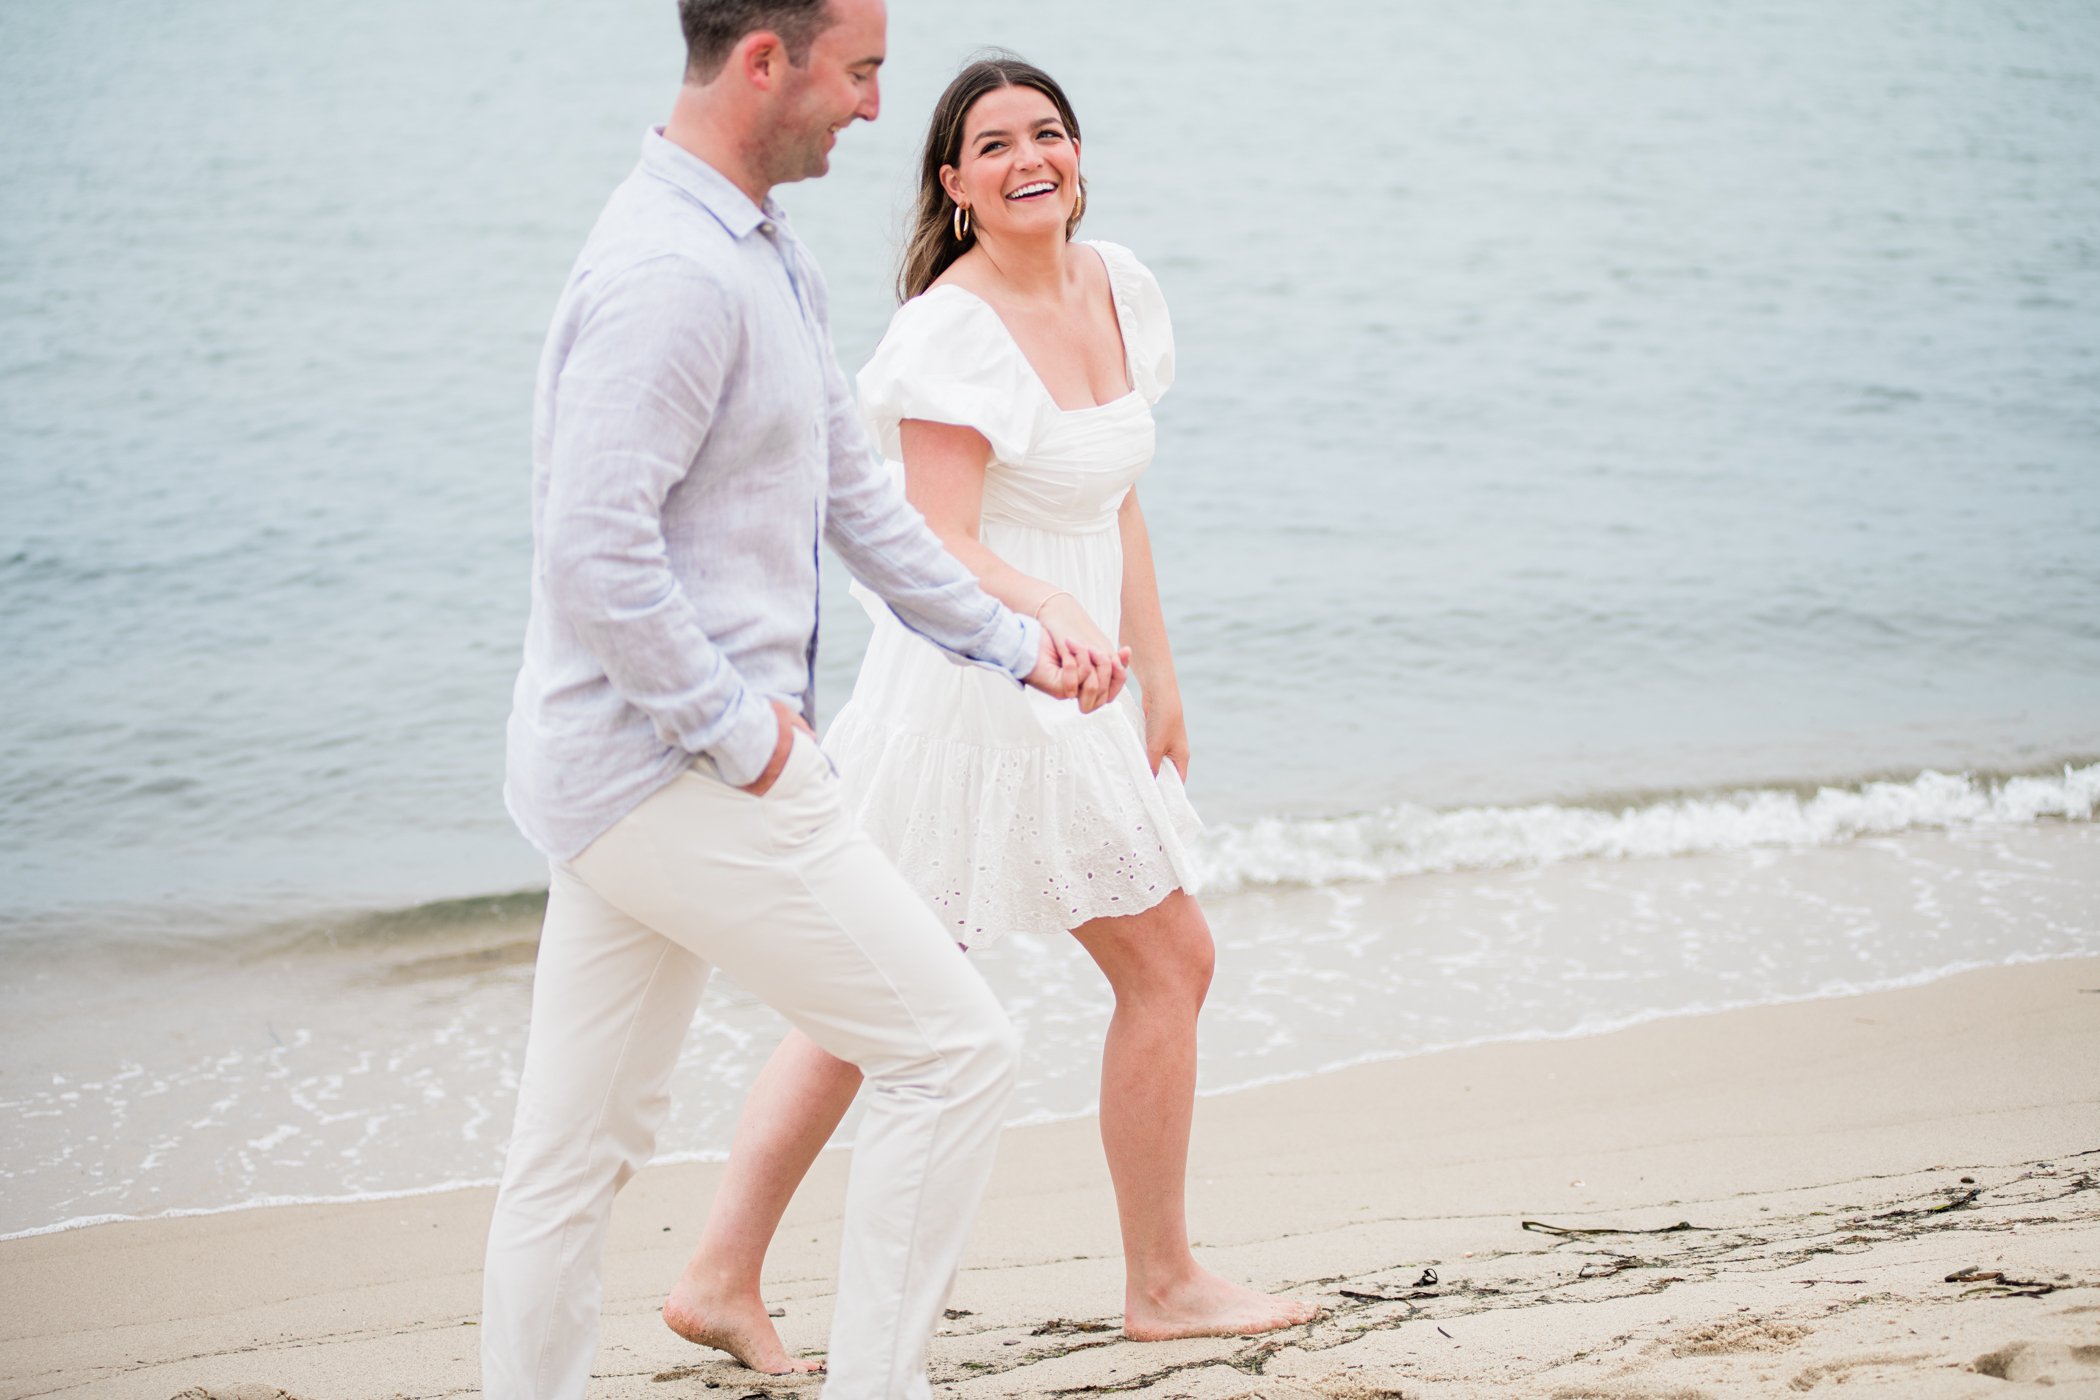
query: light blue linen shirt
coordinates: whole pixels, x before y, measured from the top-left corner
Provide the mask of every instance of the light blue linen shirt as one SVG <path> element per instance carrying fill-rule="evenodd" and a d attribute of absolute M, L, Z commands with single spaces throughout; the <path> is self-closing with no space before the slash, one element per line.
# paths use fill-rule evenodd
<path fill-rule="evenodd" d="M 756 781 L 777 743 L 776 697 L 813 718 L 820 538 L 911 628 L 961 659 L 1025 678 L 1038 656 L 1039 625 L 998 605 L 941 546 L 875 455 L 830 342 L 825 288 L 817 268 L 770 199 L 762 209 L 717 171 L 652 130 L 637 168 L 614 192 L 569 276 L 544 349 L 535 391 L 531 607 L 507 737 L 506 805 L 528 840 L 557 861 L 570 858 L 699 758 L 732 785 Z"/>

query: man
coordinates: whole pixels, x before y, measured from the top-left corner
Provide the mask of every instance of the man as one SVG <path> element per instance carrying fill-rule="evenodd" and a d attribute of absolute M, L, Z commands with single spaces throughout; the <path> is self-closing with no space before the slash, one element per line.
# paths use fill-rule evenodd
<path fill-rule="evenodd" d="M 1112 699 L 1123 678 L 1115 658 L 1081 655 L 990 599 L 936 541 L 875 460 L 830 347 L 822 279 L 768 196 L 772 185 L 823 174 L 838 130 L 877 115 L 886 18 L 881 0 L 682 0 L 689 68 L 669 125 L 646 136 L 640 165 L 613 195 L 570 275 L 547 342 L 535 395 L 532 609 L 509 729 L 506 800 L 521 829 L 551 858 L 551 883 L 516 1123 L 488 1242 L 482 1339 L 485 1394 L 493 1400 L 577 1400 L 596 1351 L 602 1253 L 613 1193 L 649 1158 L 676 1059 L 710 967 L 719 966 L 833 1053 L 862 1067 L 870 1094 L 851 1176 L 826 1395 L 835 1400 L 928 1396 L 923 1359 L 984 1183 L 1013 1072 L 1015 1036 L 1002 1010 L 903 879 L 842 816 L 835 776 L 811 735 L 819 537 L 908 624 L 957 656 L 1090 706 Z"/>

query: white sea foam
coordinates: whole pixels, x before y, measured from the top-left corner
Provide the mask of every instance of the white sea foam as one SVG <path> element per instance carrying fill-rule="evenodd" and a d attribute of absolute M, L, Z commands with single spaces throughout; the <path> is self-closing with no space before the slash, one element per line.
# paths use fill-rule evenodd
<path fill-rule="evenodd" d="M 1868 836 L 2047 820 L 2092 821 L 2100 807 L 2100 761 L 2054 774 L 1991 778 L 1927 771 L 1910 780 L 1819 788 L 1810 795 L 1784 789 L 1754 789 L 1663 800 L 1615 809 L 1552 805 L 1439 811 L 1408 804 L 1343 818 L 1269 818 L 1207 831 L 1196 854 L 1207 896 L 1250 887 L 1386 880 L 1417 874 L 1544 865 L 1573 860 L 1689 855 L 1768 847 L 1830 846 Z"/>

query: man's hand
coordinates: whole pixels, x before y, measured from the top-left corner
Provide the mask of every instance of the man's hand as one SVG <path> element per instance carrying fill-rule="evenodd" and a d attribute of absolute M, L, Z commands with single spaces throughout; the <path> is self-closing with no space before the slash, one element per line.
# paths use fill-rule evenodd
<path fill-rule="evenodd" d="M 1054 639 L 1048 628 L 1041 628 L 1037 664 L 1024 680 L 1024 684 L 1056 699 L 1071 699 L 1077 694 L 1080 677 L 1079 669 L 1075 661 Z"/>
<path fill-rule="evenodd" d="M 795 731 L 798 729 L 814 738 L 814 732 L 800 714 L 778 700 L 772 700 L 779 729 L 775 748 L 766 768 L 755 782 L 743 786 L 742 790 L 755 796 L 764 796 L 778 779 L 791 753 Z"/>

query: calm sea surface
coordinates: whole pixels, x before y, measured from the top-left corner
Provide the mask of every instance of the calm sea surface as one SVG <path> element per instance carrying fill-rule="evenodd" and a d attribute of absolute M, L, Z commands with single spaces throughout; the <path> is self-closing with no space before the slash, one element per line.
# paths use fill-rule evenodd
<path fill-rule="evenodd" d="M 1060 74 L 1084 122 L 1089 235 L 1127 243 L 1156 270 L 1175 314 L 1181 362 L 1145 495 L 1190 716 L 1221 929 L 1261 925 L 1274 882 L 1337 903 L 1276 913 L 1277 928 L 1345 927 L 1353 959 L 1407 921 L 1350 922 L 1345 891 L 1453 870 L 1551 871 L 1596 858 L 1727 862 L 1755 849 L 1895 840 L 1946 909 L 1970 871 L 2013 881 L 2025 849 L 1901 833 L 2071 822 L 2047 839 L 2071 863 L 1992 915 L 1861 945 L 1833 913 L 1830 970 L 1735 988 L 1671 983 L 1553 1019 L 1522 997 L 1390 1050 L 2096 946 L 2092 822 L 2100 751 L 2100 10 L 2087 1 L 1674 4 L 1552 0 L 1327 5 L 1314 32 L 1248 0 L 1014 8 L 925 0 L 895 9 L 883 120 L 842 137 L 830 177 L 780 194 L 829 274 L 841 360 L 856 368 L 882 333 L 910 165 L 934 94 L 970 49 L 1000 42 Z M 231 1068 L 193 1008 L 321 1004 L 314 982 L 267 988 L 254 949 L 295 947 L 315 921 L 544 885 L 499 804 L 502 728 L 527 602 L 530 378 L 553 299 L 596 211 L 668 106 L 680 59 L 672 4 L 380 0 L 313 10 L 242 0 L 203 5 L 0 6 L 0 992 L 10 1017 L 0 1108 L 17 1114 L 2 1231 L 95 1212 L 430 1184 L 372 1155 L 420 1101 L 475 1102 L 452 1174 L 479 1178 L 503 1135 L 522 972 L 466 995 L 448 964 L 358 1011 L 485 1025 L 476 1060 L 437 1041 L 398 1074 L 297 1010 L 254 1016 L 252 1081 L 310 1085 L 301 1112 L 220 1128 L 262 1167 L 139 1198 L 140 1166 L 95 1156 L 142 1130 L 84 1112 L 123 1074 L 210 1106 Z M 1321 964 L 1240 1030 L 1239 1048 L 1310 1036 L 1310 987 L 1362 976 L 1347 960 Z M 832 570 L 820 681 L 827 713 L 848 691 L 866 626 Z M 361 1149 L 313 1128 L 366 1071 L 409 1099 L 358 1118 Z M 178 1018 L 97 1068 L 82 1026 L 140 1025 L 143 1006 Z M 151 1160 L 207 1150 L 214 1118 L 200 1107 Z M 1348 1057 L 1333 1031 L 1317 1055 L 1205 1073 L 1241 1079 Z M 1528 976 L 1565 981 L 1543 912 Z M 1623 947 L 1684 947 L 1667 919 Z M 1036 1107 L 1084 1108 L 1084 1074 Z M 757 1028 L 707 1051 L 752 1060 Z M 1075 1045 L 1099 1009 L 1076 991 Z"/>

